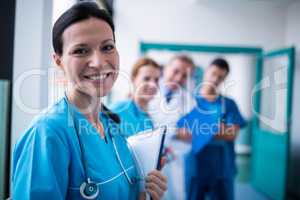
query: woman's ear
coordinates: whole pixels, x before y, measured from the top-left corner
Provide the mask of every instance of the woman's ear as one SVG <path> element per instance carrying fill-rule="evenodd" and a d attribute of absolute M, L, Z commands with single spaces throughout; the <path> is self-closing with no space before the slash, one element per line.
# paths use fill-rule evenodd
<path fill-rule="evenodd" d="M 56 65 L 63 70 L 62 62 L 61 58 L 62 60 L 61 56 L 55 53 L 53 55 L 53 59 Z"/>

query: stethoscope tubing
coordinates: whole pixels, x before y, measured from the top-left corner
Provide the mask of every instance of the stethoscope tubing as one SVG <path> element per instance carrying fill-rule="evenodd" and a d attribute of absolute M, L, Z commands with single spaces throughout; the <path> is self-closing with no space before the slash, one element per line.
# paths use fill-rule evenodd
<path fill-rule="evenodd" d="M 107 180 L 100 182 L 96 183 L 98 186 L 103 185 L 115 180 L 116 179 L 124 174 L 123 170 L 122 172 L 121 172 Z M 127 171 L 134 169 L 136 167 L 133 165 L 124 170 Z M 70 190 L 78 190 L 81 188 L 79 187 L 69 187 Z"/>
<path fill-rule="evenodd" d="M 127 172 L 129 170 L 135 167 L 133 165 L 126 169 L 125 168 L 119 154 L 118 150 L 116 146 L 114 137 L 111 133 L 109 127 L 108 132 L 109 136 L 110 136 L 117 159 L 122 169 L 122 172 L 121 172 L 117 175 L 113 177 L 108 180 L 98 183 L 95 184 L 100 185 L 101 185 L 109 182 L 115 180 L 115 179 L 123 174 L 127 177 L 126 178 L 131 186 L 133 183 Z M 76 134 L 78 140 L 79 146 L 81 153 L 81 161 L 83 165 L 85 177 L 85 180 L 91 180 L 91 179 L 88 174 L 87 166 L 85 156 L 85 152 L 84 147 L 82 144 L 80 137 L 78 133 L 78 128 L 77 128 L 73 114 L 72 110 L 71 113 L 69 112 L 71 116 L 73 124 Z M 66 94 L 65 95 L 65 100 L 67 104 L 69 111 L 70 109 L 69 101 Z"/>

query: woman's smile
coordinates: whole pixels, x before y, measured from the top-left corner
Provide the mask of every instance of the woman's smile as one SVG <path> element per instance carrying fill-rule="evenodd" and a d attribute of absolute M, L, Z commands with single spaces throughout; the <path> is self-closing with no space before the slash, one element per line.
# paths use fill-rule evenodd
<path fill-rule="evenodd" d="M 90 82 L 94 84 L 104 84 L 106 80 L 111 79 L 113 79 L 113 76 L 115 72 L 111 71 L 112 72 L 107 72 L 103 73 L 93 74 L 83 75 L 83 77 L 85 80 Z"/>

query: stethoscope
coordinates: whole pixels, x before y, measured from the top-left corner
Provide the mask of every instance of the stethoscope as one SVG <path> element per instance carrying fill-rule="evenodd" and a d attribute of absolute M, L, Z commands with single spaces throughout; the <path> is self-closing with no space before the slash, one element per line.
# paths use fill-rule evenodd
<path fill-rule="evenodd" d="M 87 166 L 85 156 L 85 152 L 84 147 L 81 142 L 78 131 L 73 114 L 73 110 L 70 110 L 71 106 L 69 105 L 69 101 L 66 94 L 65 95 L 65 101 L 66 101 L 73 125 L 74 126 L 79 145 L 81 153 L 81 161 L 83 166 L 85 177 L 85 181 L 80 185 L 79 190 L 82 197 L 89 200 L 96 199 L 99 195 L 100 191 L 99 186 L 110 181 L 114 180 L 114 178 L 110 179 L 110 180 L 99 183 L 94 182 L 90 176 L 88 174 Z M 118 174 L 120 175 L 124 174 L 126 178 L 130 185 L 134 185 L 135 181 L 131 179 L 127 172 L 127 171 L 132 168 L 126 169 L 125 168 L 119 154 L 115 141 L 113 134 L 111 134 L 110 129 L 110 125 L 109 126 L 108 131 L 108 135 L 109 135 L 112 142 L 114 151 L 116 155 L 118 162 L 120 165 L 122 169 L 122 173 Z M 111 123 L 116 124 L 120 124 L 120 120 L 118 116 L 110 111 L 110 110 L 103 105 L 102 106 L 103 113 L 105 113 L 108 117 L 108 124 L 111 124 Z"/>

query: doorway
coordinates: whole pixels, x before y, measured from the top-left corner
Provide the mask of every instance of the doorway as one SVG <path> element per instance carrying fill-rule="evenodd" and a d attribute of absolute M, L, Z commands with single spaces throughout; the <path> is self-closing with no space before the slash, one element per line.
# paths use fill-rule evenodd
<path fill-rule="evenodd" d="M 286 191 L 286 178 L 288 162 L 289 132 L 289 118 L 291 114 L 291 107 L 292 85 L 291 74 L 293 70 L 293 48 L 276 50 L 271 52 L 263 52 L 263 48 L 257 47 L 231 46 L 197 45 L 171 44 L 150 43 L 140 42 L 140 53 L 154 59 L 164 66 L 171 57 L 175 54 L 187 54 L 193 59 L 196 65 L 196 68 L 193 79 L 189 80 L 186 89 L 194 92 L 200 82 L 201 82 L 203 71 L 215 57 L 220 57 L 224 58 L 229 62 L 231 70 L 229 75 L 221 87 L 223 94 L 232 98 L 235 100 L 242 114 L 247 121 L 247 126 L 241 130 L 235 144 L 236 158 L 236 162 L 238 169 L 238 173 L 236 179 L 236 199 L 245 199 L 245 197 L 252 199 L 284 199 Z M 255 89 L 263 79 L 274 75 L 278 77 L 286 77 L 281 80 L 281 87 L 287 90 L 281 94 L 280 101 L 284 108 L 285 115 L 280 115 L 276 122 L 272 121 L 274 124 L 266 123 L 273 127 L 281 120 L 283 126 L 286 127 L 284 136 L 280 135 L 279 137 L 270 135 L 267 139 L 260 133 L 264 126 L 259 124 L 267 113 L 267 117 L 275 108 L 279 114 L 281 112 L 271 104 L 276 101 L 271 96 L 278 91 L 271 82 L 269 89 L 261 88 L 255 92 Z M 277 148 L 281 142 L 280 152 L 281 154 L 280 165 L 273 156 L 277 156 L 279 151 L 272 151 L 269 162 L 275 162 L 281 166 L 278 170 L 267 170 L 270 166 L 263 160 L 265 156 L 270 156 L 265 150 L 263 144 L 267 143 L 270 148 Z M 268 171 L 269 178 L 262 175 Z M 278 173 L 280 178 L 276 181 L 270 179 L 278 177 Z"/>

